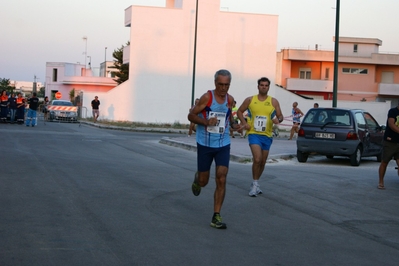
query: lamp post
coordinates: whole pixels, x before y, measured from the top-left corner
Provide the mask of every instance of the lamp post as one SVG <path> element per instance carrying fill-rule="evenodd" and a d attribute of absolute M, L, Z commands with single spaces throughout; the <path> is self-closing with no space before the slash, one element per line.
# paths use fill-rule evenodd
<path fill-rule="evenodd" d="M 104 67 L 104 77 L 106 77 L 106 55 L 107 47 L 105 47 L 105 54 Z"/>
<path fill-rule="evenodd" d="M 196 54 L 197 36 L 197 30 L 198 12 L 198 0 L 196 0 L 196 8 L 195 25 L 194 42 L 193 61 L 193 68 L 192 85 L 192 89 L 191 102 L 191 106 L 195 105 L 194 104 L 195 85 L 196 66 Z"/>
<path fill-rule="evenodd" d="M 333 89 L 333 98 L 332 107 L 337 107 L 337 101 L 338 81 L 338 64 L 339 44 L 339 30 L 340 10 L 340 0 L 336 0 L 336 15 L 335 34 L 335 39 L 334 58 L 334 70 Z"/>
<path fill-rule="evenodd" d="M 82 38 L 85 42 L 85 50 L 84 54 L 85 62 L 85 67 L 86 69 L 86 64 L 87 50 L 87 36 L 85 36 Z"/>

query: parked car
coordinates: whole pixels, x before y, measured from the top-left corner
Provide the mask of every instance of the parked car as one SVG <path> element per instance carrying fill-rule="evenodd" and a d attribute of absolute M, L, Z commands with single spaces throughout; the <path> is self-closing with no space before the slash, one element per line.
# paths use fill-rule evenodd
<path fill-rule="evenodd" d="M 376 156 L 378 162 L 381 162 L 383 136 L 385 127 L 378 124 L 374 117 L 369 113 L 359 109 L 329 108 L 312 108 L 306 114 L 300 126 L 296 143 L 297 145 L 297 158 L 299 162 L 304 163 L 307 161 L 309 154 L 314 153 L 326 156 L 331 159 L 335 156 L 348 156 L 352 166 L 359 166 L 362 157 Z"/>
<path fill-rule="evenodd" d="M 64 100 L 54 100 L 50 102 L 50 103 L 47 107 L 49 114 L 49 120 L 52 121 L 56 120 L 69 121 L 75 122 L 78 118 L 78 108 L 72 104 L 72 102 Z"/>

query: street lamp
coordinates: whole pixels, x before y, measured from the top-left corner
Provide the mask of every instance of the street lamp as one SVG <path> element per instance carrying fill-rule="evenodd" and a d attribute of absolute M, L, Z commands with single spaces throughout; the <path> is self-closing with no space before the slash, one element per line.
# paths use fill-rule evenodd
<path fill-rule="evenodd" d="M 338 80 L 338 64 L 339 44 L 339 24 L 340 16 L 339 18 L 340 12 L 340 0 L 336 0 L 336 16 L 335 35 L 335 39 L 334 58 L 334 70 L 333 89 L 333 98 L 332 107 L 337 107 L 337 100 Z"/>

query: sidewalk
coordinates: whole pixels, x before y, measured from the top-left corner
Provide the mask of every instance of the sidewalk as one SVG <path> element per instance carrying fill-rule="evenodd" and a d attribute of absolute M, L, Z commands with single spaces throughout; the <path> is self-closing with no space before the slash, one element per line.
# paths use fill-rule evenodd
<path fill-rule="evenodd" d="M 194 133 L 191 137 L 188 137 L 188 130 L 184 129 L 162 128 L 135 128 L 121 127 L 102 124 L 84 121 L 82 123 L 100 128 L 131 131 L 138 132 L 147 132 L 170 133 L 182 134 L 182 137 L 164 137 L 158 142 L 168 145 L 192 151 L 196 151 L 196 137 Z M 280 132 L 278 137 L 274 137 L 272 146 L 271 147 L 268 158 L 268 163 L 276 162 L 280 159 L 285 160 L 293 159 L 296 155 L 296 143 L 295 139 L 290 141 L 288 140 L 289 132 Z M 236 134 L 235 138 L 231 138 L 231 160 L 237 162 L 246 163 L 252 161 L 252 157 L 247 138 L 242 138 Z"/>
<path fill-rule="evenodd" d="M 273 139 L 273 143 L 270 150 L 268 158 L 268 163 L 276 162 L 280 159 L 286 160 L 294 158 L 296 155 L 296 144 L 295 140 L 291 141 L 288 140 L 288 136 L 280 136 Z M 252 161 L 252 155 L 248 143 L 248 139 L 241 138 L 237 135 L 235 138 L 231 138 L 231 154 L 230 158 L 233 161 L 244 163 Z M 160 143 L 189 150 L 196 151 L 196 140 L 195 135 L 188 137 L 186 135 L 181 137 L 165 137 L 160 140 Z"/>

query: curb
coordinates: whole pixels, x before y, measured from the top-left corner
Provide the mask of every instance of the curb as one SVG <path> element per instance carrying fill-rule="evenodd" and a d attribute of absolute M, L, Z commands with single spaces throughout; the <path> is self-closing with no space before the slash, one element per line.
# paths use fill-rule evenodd
<path fill-rule="evenodd" d="M 138 128 L 116 126 L 110 125 L 104 125 L 100 123 L 96 123 L 87 121 L 81 121 L 80 123 L 103 129 L 119 130 L 124 131 L 138 132 L 161 133 L 168 133 L 183 134 L 188 135 L 188 129 L 159 128 L 155 128 L 137 127 Z M 173 138 L 163 137 L 159 142 L 159 143 L 168 145 L 174 147 L 180 148 L 191 151 L 196 152 L 197 148 L 195 144 L 191 144 L 185 143 L 178 141 L 173 140 Z M 281 160 L 290 160 L 296 157 L 296 154 L 275 154 L 273 155 L 269 155 L 268 158 L 267 163 L 275 163 Z M 252 163 L 252 156 L 240 155 L 230 154 L 230 160 L 235 162 L 242 163 Z M 282 138 L 287 137 L 287 134 L 280 132 L 279 136 L 274 138 Z"/>
<path fill-rule="evenodd" d="M 198 150 L 197 149 L 196 145 L 184 143 L 172 139 L 167 137 L 163 137 L 159 142 L 159 143 L 168 145 L 174 147 L 182 148 L 191 151 L 195 152 Z M 296 157 L 296 155 L 290 154 L 277 154 L 275 155 L 269 155 L 267 162 L 268 163 L 275 163 L 279 161 L 277 160 L 290 160 Z M 230 155 L 230 160 L 235 162 L 242 163 L 252 163 L 252 156 L 237 155 L 231 154 Z"/>

